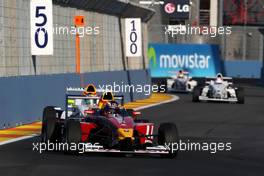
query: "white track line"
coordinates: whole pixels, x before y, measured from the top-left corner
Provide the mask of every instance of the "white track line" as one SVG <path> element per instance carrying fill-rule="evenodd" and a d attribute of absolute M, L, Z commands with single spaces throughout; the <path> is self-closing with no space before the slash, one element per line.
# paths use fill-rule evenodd
<path fill-rule="evenodd" d="M 31 138 L 38 136 L 37 134 L 33 134 L 29 136 L 25 136 L 12 139 L 6 141 L 0 142 L 0 146 L 12 143 L 23 140 Z"/>
<path fill-rule="evenodd" d="M 169 95 L 172 96 L 172 99 L 164 101 L 157 103 L 144 106 L 143 106 L 136 108 L 132 108 L 136 111 L 140 110 L 145 109 L 156 106 L 163 104 L 169 103 L 172 102 L 179 100 L 179 97 L 175 95 Z M 23 140 L 32 138 L 38 136 L 37 134 L 33 134 L 29 136 L 25 136 L 17 138 L 16 138 L 2 142 L 0 142 L 0 146 L 12 143 Z"/>

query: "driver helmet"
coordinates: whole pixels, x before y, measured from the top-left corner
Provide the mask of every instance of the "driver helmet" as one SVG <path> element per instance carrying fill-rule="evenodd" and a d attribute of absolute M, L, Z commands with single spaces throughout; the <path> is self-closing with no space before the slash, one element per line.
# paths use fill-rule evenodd
<path fill-rule="evenodd" d="M 219 84 L 223 83 L 223 78 L 222 74 L 218 73 L 220 74 L 217 74 L 216 78 L 215 83 Z"/>
<path fill-rule="evenodd" d="M 110 107 L 109 102 L 107 102 L 102 109 L 102 113 L 105 115 L 109 113 L 110 109 Z"/>
<path fill-rule="evenodd" d="M 177 75 L 178 78 L 183 78 L 184 76 L 183 70 L 179 70 L 178 74 Z"/>
<path fill-rule="evenodd" d="M 119 109 L 118 104 L 116 101 L 110 101 L 109 103 L 108 101 L 103 110 L 105 115 L 110 114 L 118 114 L 119 113 Z"/>
<path fill-rule="evenodd" d="M 114 108 L 119 107 L 119 106 L 118 102 L 114 101 L 110 101 L 109 103 L 112 108 Z"/>

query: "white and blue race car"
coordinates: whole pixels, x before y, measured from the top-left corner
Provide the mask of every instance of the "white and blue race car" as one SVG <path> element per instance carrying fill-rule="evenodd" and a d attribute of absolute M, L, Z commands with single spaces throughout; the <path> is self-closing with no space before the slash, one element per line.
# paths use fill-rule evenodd
<path fill-rule="evenodd" d="M 244 96 L 244 90 L 243 88 L 234 86 L 232 79 L 233 78 L 227 77 L 223 77 L 222 74 L 218 73 L 216 77 L 217 78 L 205 78 L 207 79 L 204 86 L 198 86 L 194 88 L 192 100 L 193 102 L 208 101 L 229 102 L 239 103 L 240 104 L 244 104 L 245 101 Z"/>
<path fill-rule="evenodd" d="M 189 93 L 187 92 L 192 92 L 195 86 L 197 86 L 197 81 L 193 80 L 192 77 L 189 76 L 189 73 L 182 70 L 179 70 L 176 75 L 171 77 L 172 78 L 167 79 L 167 91 L 174 92 L 184 92 Z"/>

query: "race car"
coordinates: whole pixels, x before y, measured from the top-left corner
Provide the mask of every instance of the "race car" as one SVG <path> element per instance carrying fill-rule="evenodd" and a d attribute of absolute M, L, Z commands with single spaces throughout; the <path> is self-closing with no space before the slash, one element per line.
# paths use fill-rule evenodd
<path fill-rule="evenodd" d="M 175 151 L 169 146 L 179 141 L 178 131 L 176 125 L 172 123 L 163 123 L 159 125 L 157 134 L 154 134 L 154 129 L 155 125 L 148 120 L 137 117 L 141 113 L 123 107 L 123 96 L 115 96 L 110 92 L 104 92 L 100 97 L 98 94 L 92 93 L 79 95 L 73 94 L 66 94 L 66 104 L 65 111 L 64 109 L 52 106 L 45 107 L 43 112 L 42 137 L 42 142 L 59 142 L 71 144 L 72 143 L 84 143 L 96 145 L 96 148 L 90 147 L 87 148 L 86 152 L 95 152 L 141 154 L 157 154 L 163 157 L 172 158 L 176 157 L 178 151 Z M 99 108 L 100 101 L 105 103 Z M 95 87 L 91 88 L 86 88 L 85 90 L 95 89 Z"/>
<path fill-rule="evenodd" d="M 182 70 L 179 70 L 179 72 L 177 72 L 177 74 L 169 79 L 167 79 L 167 91 L 182 92 L 192 92 L 195 86 L 197 86 L 197 81 L 193 80 L 192 77 L 189 76 L 189 73 Z"/>
<path fill-rule="evenodd" d="M 228 102 L 232 102 L 242 104 L 244 104 L 245 101 L 244 96 L 244 92 L 243 88 L 234 86 L 232 79 L 233 78 L 227 77 L 223 77 L 222 73 L 218 73 L 215 78 L 206 78 L 206 81 L 204 86 L 198 86 L 194 88 L 192 100 L 193 102 L 208 101 Z"/>

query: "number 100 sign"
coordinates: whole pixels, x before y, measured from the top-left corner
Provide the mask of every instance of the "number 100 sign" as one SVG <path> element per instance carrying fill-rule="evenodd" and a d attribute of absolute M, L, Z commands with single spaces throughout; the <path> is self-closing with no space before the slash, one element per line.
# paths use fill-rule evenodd
<path fill-rule="evenodd" d="M 126 18 L 125 21 L 126 40 L 126 56 L 129 57 L 141 57 L 142 55 L 142 45 L 141 20 L 140 18 Z"/>
<path fill-rule="evenodd" d="M 31 0 L 30 7 L 31 30 L 31 54 L 34 55 L 53 55 L 53 25 L 52 4 L 52 0 Z"/>

